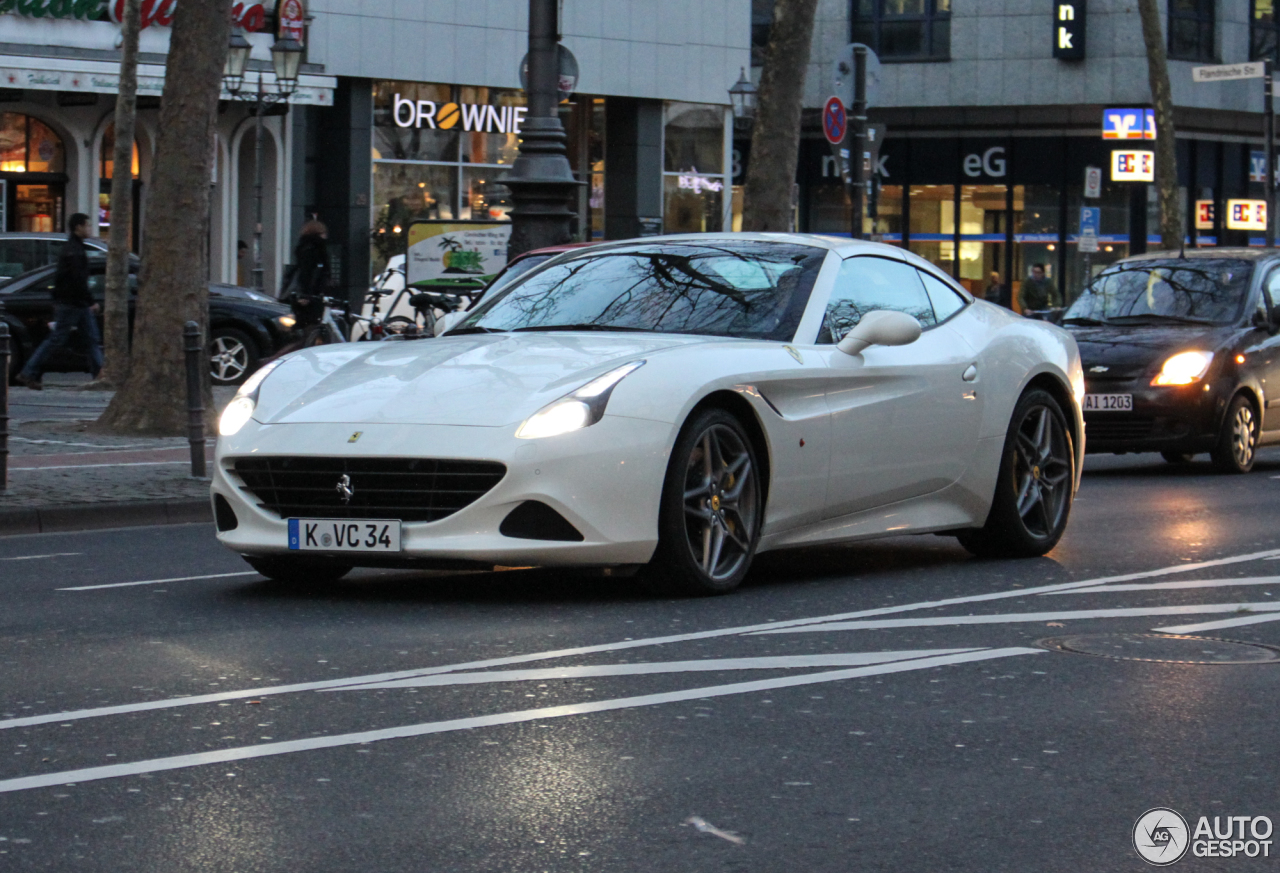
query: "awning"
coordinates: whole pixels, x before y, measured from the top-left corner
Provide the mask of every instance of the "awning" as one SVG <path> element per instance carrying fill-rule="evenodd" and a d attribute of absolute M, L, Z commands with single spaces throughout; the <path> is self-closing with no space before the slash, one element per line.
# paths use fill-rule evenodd
<path fill-rule="evenodd" d="M 119 90 L 119 63 L 74 59 L 0 55 L 0 88 L 96 93 L 116 95 Z M 298 90 L 288 99 L 292 104 L 331 106 L 337 82 L 336 77 L 305 74 L 299 76 Z M 163 91 L 165 66 L 140 63 L 138 70 L 138 94 L 160 96 Z M 276 92 L 276 78 L 272 70 L 262 71 L 264 87 L 270 94 Z M 258 70 L 248 70 L 245 76 L 245 88 L 256 91 Z M 233 100 L 232 96 L 224 87 L 221 96 L 223 100 Z"/>

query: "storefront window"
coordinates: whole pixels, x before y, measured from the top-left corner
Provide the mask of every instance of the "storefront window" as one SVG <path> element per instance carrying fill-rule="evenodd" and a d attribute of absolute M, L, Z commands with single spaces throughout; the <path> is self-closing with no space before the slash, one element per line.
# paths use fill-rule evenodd
<path fill-rule="evenodd" d="M 1014 212 L 1013 217 L 1014 243 L 1011 276 L 1006 277 L 1001 273 L 1001 282 L 1010 286 L 1010 297 L 1016 307 L 1023 280 L 1030 274 L 1031 265 L 1045 263 L 1046 273 L 1052 279 L 1057 272 L 1059 241 L 1060 192 L 1057 186 L 1041 185 L 1014 185 Z"/>
<path fill-rule="evenodd" d="M 958 277 L 966 289 L 977 296 L 982 296 L 992 274 L 1003 271 L 1005 258 L 1007 209 L 1006 201 L 1007 189 L 1005 185 L 972 185 L 960 187 L 960 253 Z"/>
<path fill-rule="evenodd" d="M 723 215 L 727 180 L 724 174 L 724 161 L 726 114 L 724 107 L 698 104 L 668 103 L 665 109 L 664 144 L 664 232 L 669 233 L 707 232 L 723 230 L 725 221 Z"/>
<path fill-rule="evenodd" d="M 405 251 L 409 224 L 418 219 L 451 219 L 455 217 L 454 204 L 457 199 L 457 169 L 453 166 L 387 162 L 376 162 L 373 171 L 374 211 L 374 271 L 381 271 L 389 258 Z"/>
<path fill-rule="evenodd" d="M 64 147 L 61 140 L 49 127 L 33 117 L 14 113 L 1 113 L 0 118 L 0 172 L 35 173 L 61 173 L 65 171 Z"/>
<path fill-rule="evenodd" d="M 510 165 L 518 154 L 518 122 L 523 118 L 525 103 L 523 92 L 485 88 L 464 87 L 459 89 L 459 107 L 473 106 L 470 121 L 464 118 L 464 126 L 469 130 L 461 137 L 462 152 L 460 158 L 464 163 Z M 482 111 L 485 116 L 482 124 L 478 116 Z M 465 114 L 467 110 L 461 107 L 460 112 Z"/>
<path fill-rule="evenodd" d="M 1066 276 L 1064 282 L 1060 284 L 1068 302 L 1077 298 L 1085 285 L 1105 267 L 1129 255 L 1129 187 L 1123 184 L 1105 183 L 1102 188 L 1102 197 L 1084 200 L 1082 185 L 1068 187 Z M 1100 207 L 1099 251 L 1095 253 L 1080 253 L 1077 248 L 1079 229 L 1080 207 L 1085 205 Z"/>
<path fill-rule="evenodd" d="M 111 205 L 111 191 L 114 167 L 115 132 L 113 124 L 108 126 L 104 133 L 100 153 L 99 226 L 99 235 L 104 237 L 108 235 L 110 230 L 112 210 Z M 132 177 L 136 180 L 140 178 L 139 149 L 135 140 L 132 152 Z M 138 199 L 135 185 L 135 193 L 131 218 L 137 214 Z M 133 230 L 136 222 L 131 219 L 129 239 L 135 242 Z"/>
<path fill-rule="evenodd" d="M 950 185 L 925 185 L 909 187 L 910 206 L 909 215 L 910 250 L 934 264 L 946 272 L 954 275 L 955 259 L 955 188 Z"/>
<path fill-rule="evenodd" d="M 510 189 L 495 180 L 507 171 L 488 168 L 478 168 L 468 167 L 463 169 L 462 202 L 459 217 L 465 220 L 507 220 L 513 205 L 510 196 Z"/>
<path fill-rule="evenodd" d="M 373 160 L 403 160 L 458 161 L 458 151 L 460 112 L 452 98 L 452 88 L 447 85 L 394 82 L 382 82 L 374 86 L 374 117 Z"/>
<path fill-rule="evenodd" d="M 701 176 L 668 174 L 664 178 L 664 233 L 690 233 L 722 231 L 722 216 L 724 185 L 723 178 Z"/>
<path fill-rule="evenodd" d="M 902 240 L 903 224 L 903 187 L 896 185 L 886 185 L 880 187 L 877 193 L 873 193 L 874 201 L 874 217 L 869 216 L 864 222 L 864 230 L 880 241 L 900 244 Z M 869 204 L 868 212 L 872 211 Z"/>

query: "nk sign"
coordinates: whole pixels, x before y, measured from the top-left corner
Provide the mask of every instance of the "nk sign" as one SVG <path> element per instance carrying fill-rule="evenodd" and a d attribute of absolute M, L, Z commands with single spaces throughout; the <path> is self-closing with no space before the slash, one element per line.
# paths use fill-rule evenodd
<path fill-rule="evenodd" d="M 1265 200 L 1229 199 L 1227 203 L 1226 226 L 1228 230 L 1263 231 L 1267 230 L 1267 205 Z"/>
<path fill-rule="evenodd" d="M 1117 150 L 1112 152 L 1111 173 L 1111 181 L 1116 182 L 1154 182 L 1154 152 L 1142 150 Z"/>
<path fill-rule="evenodd" d="M 1057 0 L 1053 5 L 1053 57 L 1066 60 L 1079 60 L 1085 58 L 1086 0 L 1072 0 L 1068 2 Z"/>

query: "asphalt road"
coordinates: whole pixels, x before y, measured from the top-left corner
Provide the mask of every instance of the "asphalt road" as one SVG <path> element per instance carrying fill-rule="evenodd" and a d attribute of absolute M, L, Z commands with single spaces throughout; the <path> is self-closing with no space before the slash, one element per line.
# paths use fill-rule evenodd
<path fill-rule="evenodd" d="M 1280 452 L 1270 451 L 1250 477 L 1218 477 L 1204 463 L 1176 470 L 1150 457 L 1092 459 L 1067 537 L 1049 558 L 1014 563 L 970 559 L 950 538 L 910 537 L 811 553 L 761 557 L 748 586 L 730 598 L 660 600 L 632 581 L 521 570 L 463 575 L 363 572 L 319 593 L 290 593 L 256 577 L 202 525 L 0 539 L 0 871 L 1139 871 L 1147 868 L 1132 844 L 1135 820 L 1153 806 L 1177 810 L 1194 831 L 1200 817 L 1280 816 L 1276 790 L 1280 663 L 1188 664 L 1179 660 L 1236 660 L 1272 656 L 1270 650 L 1120 636 L 1183 628 L 1183 632 L 1280 646 Z M 1279 834 L 1268 858 L 1196 858 L 1189 851 L 1178 870 L 1276 870 Z M 1067 646 L 1150 659 L 1141 661 L 1046 650 L 1037 641 L 1068 637 Z M 1191 836 L 1170 819 L 1174 851 L 1147 827 L 1145 843 L 1172 853 Z"/>

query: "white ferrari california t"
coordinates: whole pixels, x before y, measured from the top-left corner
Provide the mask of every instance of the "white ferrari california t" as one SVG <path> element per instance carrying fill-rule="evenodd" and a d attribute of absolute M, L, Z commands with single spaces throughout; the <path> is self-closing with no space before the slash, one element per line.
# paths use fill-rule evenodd
<path fill-rule="evenodd" d="M 1067 523 L 1083 457 L 1082 370 L 1075 342 L 1067 332 L 975 299 L 924 259 L 890 245 L 793 234 L 702 234 L 632 240 L 565 252 L 480 303 L 437 339 L 335 345 L 299 351 L 257 371 L 221 415 L 212 493 L 218 538 L 264 576 L 289 584 L 337 579 L 356 565 L 410 567 L 581 566 L 628 568 L 646 564 L 656 578 L 697 594 L 735 589 L 759 552 L 911 533 L 952 533 L 972 553 L 991 556 L 1040 556 L 1056 545 Z"/>

